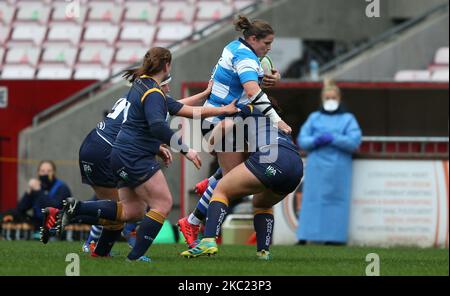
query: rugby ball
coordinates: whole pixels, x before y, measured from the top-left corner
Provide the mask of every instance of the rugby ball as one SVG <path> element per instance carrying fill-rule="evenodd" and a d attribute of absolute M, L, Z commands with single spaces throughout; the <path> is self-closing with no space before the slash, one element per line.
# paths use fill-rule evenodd
<path fill-rule="evenodd" d="M 273 63 L 269 56 L 268 57 L 267 55 L 261 58 L 260 59 L 260 63 L 263 70 L 265 74 L 272 74 L 272 70 L 274 69 Z"/>

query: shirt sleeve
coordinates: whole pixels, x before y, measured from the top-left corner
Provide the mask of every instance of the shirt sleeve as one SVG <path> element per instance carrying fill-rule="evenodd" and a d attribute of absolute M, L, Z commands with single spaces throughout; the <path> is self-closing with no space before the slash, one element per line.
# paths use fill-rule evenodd
<path fill-rule="evenodd" d="M 161 122 L 166 122 L 167 111 L 165 99 L 160 93 L 155 91 L 155 92 L 150 93 L 145 97 L 143 102 L 144 106 L 144 110 L 146 119 L 150 127 L 153 123 Z"/>
<path fill-rule="evenodd" d="M 181 152 L 184 153 L 188 152 L 189 147 L 185 145 L 179 137 L 170 129 L 166 121 L 166 117 L 167 111 L 165 98 L 158 92 L 154 92 L 147 95 L 144 99 L 144 106 L 145 116 L 148 123 L 150 132 L 152 136 L 164 143 L 170 146 L 174 146 L 170 144 L 173 137 L 174 137 L 175 142 L 179 147 Z"/>
<path fill-rule="evenodd" d="M 183 106 L 183 105 L 184 104 L 180 103 L 171 97 L 168 96 L 167 99 L 167 105 L 168 111 L 170 115 L 176 115 L 180 110 Z"/>
<path fill-rule="evenodd" d="M 240 80 L 241 84 L 243 84 L 249 81 L 254 81 L 258 82 L 259 77 L 258 74 L 259 65 L 258 61 L 254 58 L 248 50 L 238 50 L 232 60 L 232 64 L 238 75 Z"/>

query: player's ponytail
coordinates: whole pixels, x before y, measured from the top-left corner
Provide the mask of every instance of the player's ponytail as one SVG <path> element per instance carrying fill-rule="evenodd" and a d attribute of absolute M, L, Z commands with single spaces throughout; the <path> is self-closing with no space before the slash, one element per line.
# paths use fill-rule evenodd
<path fill-rule="evenodd" d="M 245 40 L 251 36 L 255 36 L 257 40 L 258 39 L 263 39 L 269 35 L 273 35 L 274 31 L 269 23 L 263 20 L 256 19 L 251 21 L 246 17 L 240 14 L 234 22 L 235 30 L 243 33 Z"/>
<path fill-rule="evenodd" d="M 163 70 L 165 65 L 169 63 L 170 65 L 172 57 L 170 52 L 168 49 L 160 47 L 154 47 L 147 51 L 144 57 L 143 62 L 141 67 L 133 69 L 126 70 L 122 77 L 132 82 L 137 78 L 143 75 L 151 76 L 156 74 Z"/>

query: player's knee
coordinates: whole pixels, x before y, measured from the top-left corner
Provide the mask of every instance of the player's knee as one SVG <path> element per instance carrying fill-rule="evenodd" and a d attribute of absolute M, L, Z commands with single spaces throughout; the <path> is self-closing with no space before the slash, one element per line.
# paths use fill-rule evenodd
<path fill-rule="evenodd" d="M 255 209 L 271 209 L 273 205 L 272 202 L 266 200 L 262 198 L 254 197 L 252 201 L 253 207 Z"/>
<path fill-rule="evenodd" d="M 168 215 L 172 209 L 173 205 L 173 201 L 171 196 L 166 197 L 161 197 L 161 198 L 155 206 L 151 208 L 165 216 L 169 216 Z"/>

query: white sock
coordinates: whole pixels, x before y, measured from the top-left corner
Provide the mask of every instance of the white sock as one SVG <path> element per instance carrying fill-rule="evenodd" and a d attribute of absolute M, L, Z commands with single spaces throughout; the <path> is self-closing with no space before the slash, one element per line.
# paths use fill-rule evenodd
<path fill-rule="evenodd" d="M 214 177 L 214 175 L 208 178 L 209 185 L 210 184 L 214 182 L 218 180 Z"/>
<path fill-rule="evenodd" d="M 200 221 L 193 213 L 191 213 L 188 218 L 188 222 L 191 224 L 195 225 L 199 225 L 201 223 L 201 219 Z"/>

